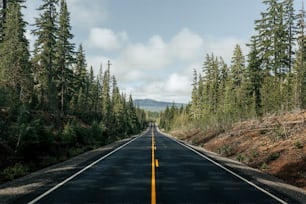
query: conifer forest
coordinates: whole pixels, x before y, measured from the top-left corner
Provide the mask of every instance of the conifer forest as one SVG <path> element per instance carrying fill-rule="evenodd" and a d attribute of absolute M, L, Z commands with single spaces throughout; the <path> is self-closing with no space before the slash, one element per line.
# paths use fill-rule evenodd
<path fill-rule="evenodd" d="M 283 113 L 288 111 L 306 109 L 306 47 L 305 24 L 305 14 L 304 5 L 300 4 L 300 10 L 294 10 L 294 0 L 263 0 L 265 8 L 260 14 L 260 18 L 254 22 L 254 35 L 250 37 L 248 45 L 249 53 L 243 53 L 240 45 L 237 44 L 233 52 L 230 64 L 225 63 L 222 56 L 215 56 L 214 53 L 208 53 L 204 58 L 201 69 L 194 69 L 192 87 L 193 85 L 191 102 L 186 106 L 181 108 L 169 107 L 161 114 L 160 122 L 160 126 L 167 130 L 183 127 L 189 128 L 198 127 L 205 129 L 217 129 L 221 130 L 235 122 L 241 121 L 252 118 L 260 118 L 268 114 Z"/>
<path fill-rule="evenodd" d="M 29 48 L 30 43 L 25 35 L 27 23 L 23 18 L 24 0 L 6 0 L 1 11 L 0 50 L 0 181 L 9 180 L 34 170 L 66 159 L 77 154 L 140 132 L 147 126 L 145 112 L 134 105 L 132 96 L 120 92 L 116 78 L 111 73 L 110 61 L 107 66 L 100 67 L 100 71 L 96 76 L 92 68 L 87 69 L 86 55 L 82 45 L 76 45 L 72 43 L 73 37 L 71 30 L 69 9 L 65 0 L 42 0 L 38 10 L 40 15 L 35 18 L 35 25 L 30 25 L 32 34 L 36 37 L 33 51 Z"/>

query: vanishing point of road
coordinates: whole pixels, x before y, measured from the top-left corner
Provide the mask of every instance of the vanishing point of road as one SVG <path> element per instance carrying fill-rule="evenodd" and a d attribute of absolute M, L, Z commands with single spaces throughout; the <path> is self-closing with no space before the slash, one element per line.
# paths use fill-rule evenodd
<path fill-rule="evenodd" d="M 259 187 L 211 160 L 204 155 L 177 141 L 164 135 L 158 131 L 156 127 L 152 124 L 145 133 L 111 152 L 65 180 L 43 194 L 22 202 L 33 204 L 36 203 L 70 203 L 74 204 L 81 203 L 109 203 L 113 204 L 120 203 L 137 203 L 144 204 L 149 203 L 153 204 L 158 203 L 170 204 L 183 203 L 262 203 L 287 203 Z"/>

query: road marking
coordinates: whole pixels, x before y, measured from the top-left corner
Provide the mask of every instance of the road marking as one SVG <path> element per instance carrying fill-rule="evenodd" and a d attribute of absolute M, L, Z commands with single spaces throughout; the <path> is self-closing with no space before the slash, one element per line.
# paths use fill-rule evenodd
<path fill-rule="evenodd" d="M 241 176 L 236 173 L 225 167 L 208 157 L 203 154 L 202 154 L 195 150 L 191 147 L 186 144 L 182 143 L 171 137 L 168 137 L 168 138 L 185 147 L 195 153 L 209 161 L 226 171 L 231 174 L 242 180 L 252 186 L 269 196 L 281 203 L 284 204 L 288 204 L 287 202 L 281 199 L 262 188 L 250 181 Z M 160 132 L 161 131 L 158 131 L 162 134 L 164 134 Z"/>
<path fill-rule="evenodd" d="M 155 165 L 158 169 L 159 166 L 159 163 L 157 158 L 155 161 Z"/>
<path fill-rule="evenodd" d="M 141 136 L 137 137 L 122 145 L 112 151 L 104 156 L 93 162 L 81 170 L 71 176 L 55 186 L 47 191 L 36 198 L 29 202 L 27 203 L 29 204 L 33 204 L 37 202 L 60 187 L 62 186 L 82 173 L 92 167 L 96 164 L 101 161 L 118 151 L 126 146 L 140 137 L 144 135 L 148 132 L 146 130 L 146 132 L 141 135 Z"/>
<path fill-rule="evenodd" d="M 152 148 L 151 146 L 152 150 L 152 164 L 151 162 L 152 169 L 151 186 L 151 204 L 156 204 L 156 188 L 155 171 L 155 152 L 154 154 L 155 150 L 154 151 L 155 147 L 155 144 L 153 128 L 152 129 Z"/>

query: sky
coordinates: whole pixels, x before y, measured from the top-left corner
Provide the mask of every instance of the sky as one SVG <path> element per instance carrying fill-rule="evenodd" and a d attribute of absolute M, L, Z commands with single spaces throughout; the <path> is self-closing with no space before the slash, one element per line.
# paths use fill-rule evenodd
<path fill-rule="evenodd" d="M 266 9 L 261 0 L 86 0 L 67 0 L 68 8 L 71 15 L 72 32 L 74 36 L 73 42 L 77 45 L 82 44 L 85 50 L 88 67 L 92 66 L 97 74 L 101 64 L 104 70 L 107 66 L 107 60 L 111 61 L 111 71 L 116 77 L 121 91 L 127 94 L 132 94 L 134 99 L 143 99 L 147 98 L 161 101 L 187 103 L 191 100 L 193 69 L 200 71 L 206 55 L 212 53 L 216 56 L 222 56 L 229 65 L 236 44 L 240 45 L 245 55 L 249 52 L 246 44 L 254 33 L 254 21 L 260 19 L 260 13 Z M 24 10 L 25 20 L 29 23 L 27 36 L 32 45 L 35 39 L 30 32 L 33 28 L 34 18 L 38 17 L 37 9 L 42 1 L 38 0 L 28 0 L 24 5 L 28 8 Z M 302 0 L 296 0 L 296 4 L 301 4 Z"/>

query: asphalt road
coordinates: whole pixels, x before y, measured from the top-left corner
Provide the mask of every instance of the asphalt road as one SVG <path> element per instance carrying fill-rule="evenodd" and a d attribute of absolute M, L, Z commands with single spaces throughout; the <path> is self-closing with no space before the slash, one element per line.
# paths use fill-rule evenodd
<path fill-rule="evenodd" d="M 170 204 L 181 203 L 278 203 L 282 203 L 244 181 L 232 174 L 209 161 L 202 156 L 158 132 L 155 128 L 150 128 L 145 134 L 135 139 L 125 146 L 108 155 L 79 174 L 75 175 L 43 195 L 24 202 L 31 203 L 71 203 L 75 204 L 80 203 L 160 203 Z"/>

